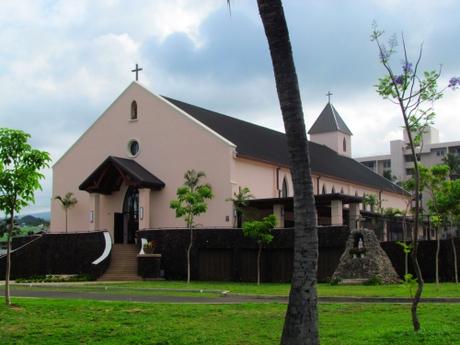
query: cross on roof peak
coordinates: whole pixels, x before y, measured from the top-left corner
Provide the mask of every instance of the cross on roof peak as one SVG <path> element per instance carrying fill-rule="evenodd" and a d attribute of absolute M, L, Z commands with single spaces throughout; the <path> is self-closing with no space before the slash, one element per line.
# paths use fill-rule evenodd
<path fill-rule="evenodd" d="M 334 94 L 333 93 L 332 94 L 329 90 L 326 95 L 328 98 L 328 103 L 330 103 L 330 96 Z"/>
<path fill-rule="evenodd" d="M 136 76 L 136 79 L 134 80 L 138 81 L 138 72 L 143 70 L 143 68 L 139 68 L 137 62 L 136 64 L 136 68 L 132 70 L 131 71 L 131 72 L 135 72 Z"/>

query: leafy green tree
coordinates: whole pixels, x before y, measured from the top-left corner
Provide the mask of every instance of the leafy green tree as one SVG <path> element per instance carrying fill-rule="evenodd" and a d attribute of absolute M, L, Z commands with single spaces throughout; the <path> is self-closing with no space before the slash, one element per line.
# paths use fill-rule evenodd
<path fill-rule="evenodd" d="M 374 194 L 366 194 L 363 198 L 362 202 L 365 210 L 369 205 L 371 212 L 375 212 L 375 208 L 378 204 L 377 196 Z"/>
<path fill-rule="evenodd" d="M 14 221 L 15 215 L 28 205 L 35 202 L 34 191 L 41 189 L 40 180 L 45 176 L 39 171 L 49 165 L 50 158 L 48 153 L 33 148 L 28 142 L 30 135 L 23 132 L 24 131 L 5 128 L 0 128 L 0 208 L 7 216 L 9 225 L 7 232 L 7 257 L 5 283 L 5 304 L 11 305 L 9 284 L 11 269 L 11 241 L 14 228 Z"/>
<path fill-rule="evenodd" d="M 447 165 L 449 168 L 449 175 L 451 179 L 455 179 L 456 178 L 460 175 L 460 156 L 454 153 L 450 152 L 443 158 L 443 163 Z"/>
<path fill-rule="evenodd" d="M 271 233 L 276 224 L 276 218 L 273 214 L 265 217 L 261 220 L 248 221 L 243 223 L 243 232 L 244 236 L 249 237 L 255 239 L 258 245 L 257 262 L 257 284 L 260 285 L 260 262 L 262 249 L 263 245 L 267 245 L 273 240 L 273 236 Z"/>
<path fill-rule="evenodd" d="M 392 182 L 396 182 L 397 180 L 397 178 L 394 174 L 393 176 L 391 170 L 384 170 L 383 173 L 383 177 L 384 177 L 390 181 Z"/>
<path fill-rule="evenodd" d="M 400 209 L 396 208 L 390 208 L 392 207 L 383 209 L 383 214 L 385 217 L 392 218 L 403 215 L 403 213 Z"/>
<path fill-rule="evenodd" d="M 200 184 L 200 179 L 206 176 L 203 171 L 188 170 L 184 176 L 185 181 L 183 186 L 179 187 L 176 194 L 178 197 L 170 202 L 170 207 L 175 210 L 176 216 L 178 218 L 184 218 L 187 227 L 190 233 L 190 241 L 187 250 L 187 283 L 190 283 L 191 277 L 191 265 L 190 261 L 191 251 L 193 244 L 193 229 L 196 225 L 194 221 L 196 217 L 206 212 L 208 206 L 207 201 L 213 198 L 212 187 L 208 184 Z"/>
<path fill-rule="evenodd" d="M 54 198 L 54 199 L 59 201 L 61 205 L 61 206 L 64 210 L 65 214 L 65 226 L 66 234 L 68 231 L 68 213 L 69 209 L 76 205 L 78 201 L 74 196 L 72 192 L 67 192 L 64 197 L 59 196 L 59 195 Z"/>
<path fill-rule="evenodd" d="M 234 192 L 233 198 L 229 198 L 225 200 L 233 202 L 234 209 L 236 213 L 236 225 L 239 229 L 240 228 L 242 227 L 242 223 L 244 208 L 248 206 L 250 200 L 254 198 L 254 196 L 250 193 L 250 189 L 247 187 L 243 187 L 242 189 L 240 186 L 238 192 Z"/>
<path fill-rule="evenodd" d="M 460 180 L 459 179 L 455 180 L 449 180 L 444 182 L 442 186 L 441 190 L 438 191 L 436 196 L 437 204 L 440 213 L 446 215 L 451 227 L 450 232 L 450 237 L 454 259 L 454 275 L 456 283 L 458 283 L 458 277 L 457 254 L 455 244 L 454 234 L 452 226 L 454 222 L 458 223 L 460 219 Z"/>
<path fill-rule="evenodd" d="M 402 51 L 402 65 L 395 70 L 390 60 L 395 55 L 398 42 L 396 36 L 391 37 L 386 46 L 381 40 L 384 32 L 379 30 L 375 24 L 370 39 L 375 42 L 378 48 L 380 62 L 385 70 L 385 74 L 378 82 L 376 86 L 378 95 L 396 104 L 400 110 L 403 118 L 404 126 L 408 137 L 410 153 L 414 167 L 415 196 L 414 223 L 412 231 L 412 247 L 411 256 L 417 282 L 417 289 L 412 301 L 411 314 L 414 331 L 419 331 L 420 325 L 417 310 L 423 290 L 424 283 L 418 259 L 418 232 L 420 208 L 419 168 L 417 162 L 416 148 L 420 146 L 423 133 L 429 125 L 433 123 L 435 113 L 432 106 L 435 101 L 442 97 L 443 93 L 438 87 L 438 80 L 440 76 L 440 71 L 433 70 L 420 73 L 419 68 L 423 50 L 423 46 L 420 47 L 415 65 L 409 59 L 403 34 L 401 35 Z M 460 79 L 453 77 L 448 85 L 453 88 L 457 88 L 460 83 Z"/>
<path fill-rule="evenodd" d="M 446 180 L 449 175 L 449 167 L 446 165 L 436 165 L 430 168 L 427 168 L 420 164 L 420 178 L 421 182 L 420 184 L 429 194 L 430 198 L 428 202 L 428 206 L 430 213 L 430 223 L 434 226 L 437 245 L 436 244 L 435 265 L 435 276 L 436 284 L 439 284 L 439 264 L 440 242 L 440 235 L 439 233 L 442 222 L 442 218 L 444 218 L 442 211 L 438 206 L 437 197 L 438 196 L 444 181 Z"/>

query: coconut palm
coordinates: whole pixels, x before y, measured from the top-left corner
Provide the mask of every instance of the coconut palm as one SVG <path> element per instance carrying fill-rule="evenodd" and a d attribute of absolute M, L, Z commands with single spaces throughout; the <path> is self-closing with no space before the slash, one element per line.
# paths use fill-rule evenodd
<path fill-rule="evenodd" d="M 70 208 L 71 208 L 77 204 L 78 200 L 74 197 L 72 192 L 67 192 L 64 197 L 59 196 L 59 195 L 54 198 L 54 199 L 59 201 L 61 205 L 65 212 L 65 226 L 66 234 L 68 231 L 68 212 Z"/>
<path fill-rule="evenodd" d="M 242 225 L 243 211 L 245 207 L 247 207 L 249 203 L 249 200 L 254 198 L 254 196 L 250 193 L 250 189 L 247 187 L 242 187 L 244 188 L 239 187 L 239 191 L 234 193 L 233 198 L 229 198 L 225 200 L 233 202 L 234 207 L 236 214 L 236 226 L 241 229 Z"/>
<path fill-rule="evenodd" d="M 319 344 L 316 279 L 318 252 L 318 238 L 316 226 L 316 212 L 310 166 L 309 148 L 306 133 L 303 111 L 298 82 L 287 25 L 281 0 L 257 0 L 260 15 L 268 43 L 272 61 L 278 97 L 284 124 L 289 155 L 294 192 L 294 204 L 295 236 L 293 270 L 292 282 L 281 342 L 281 344 Z"/>

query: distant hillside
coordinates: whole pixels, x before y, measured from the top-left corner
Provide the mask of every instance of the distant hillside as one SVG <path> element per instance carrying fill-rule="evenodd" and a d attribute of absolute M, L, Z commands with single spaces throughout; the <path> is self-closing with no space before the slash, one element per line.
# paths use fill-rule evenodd
<path fill-rule="evenodd" d="M 19 224 L 23 224 L 31 226 L 37 226 L 42 224 L 47 225 L 49 224 L 49 220 L 39 217 L 30 215 L 26 215 L 26 216 L 21 217 L 17 220 Z"/>
<path fill-rule="evenodd" d="M 49 222 L 50 220 L 50 213 L 49 211 L 47 212 L 33 213 L 25 215 L 21 215 L 21 217 L 30 216 L 32 216 L 36 218 L 40 218 L 45 220 Z"/>

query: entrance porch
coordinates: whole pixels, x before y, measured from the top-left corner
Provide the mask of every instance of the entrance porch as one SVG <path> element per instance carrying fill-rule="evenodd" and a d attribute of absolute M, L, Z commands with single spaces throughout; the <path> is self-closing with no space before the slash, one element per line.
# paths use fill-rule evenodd
<path fill-rule="evenodd" d="M 151 224 L 151 195 L 152 191 L 161 191 L 166 184 L 139 164 L 135 160 L 110 156 L 92 172 L 78 188 L 88 192 L 90 200 L 88 213 L 89 231 L 101 230 L 101 218 L 108 214 L 113 215 L 113 229 L 110 230 L 114 243 L 121 244 L 131 244 L 135 242 L 135 235 L 138 230 L 150 228 Z M 114 192 L 121 192 L 121 189 L 126 190 L 122 198 L 123 201 L 121 205 L 110 201 Z M 101 203 L 101 196 L 107 200 L 106 207 L 102 210 Z"/>

